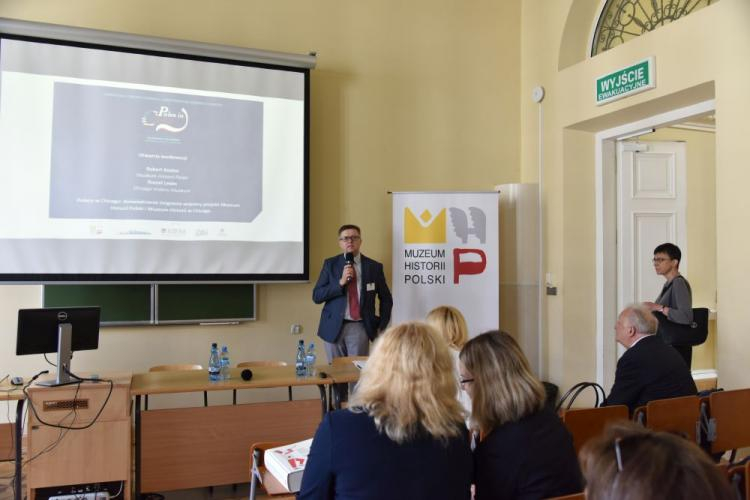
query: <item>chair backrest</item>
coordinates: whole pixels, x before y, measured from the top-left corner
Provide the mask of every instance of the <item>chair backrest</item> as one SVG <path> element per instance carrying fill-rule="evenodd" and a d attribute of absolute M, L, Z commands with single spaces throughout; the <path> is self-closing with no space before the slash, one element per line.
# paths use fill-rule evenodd
<path fill-rule="evenodd" d="M 288 366 L 287 362 L 282 361 L 268 360 L 257 360 L 255 361 L 249 361 L 241 362 L 237 364 L 237 368 L 258 367 L 281 367 Z"/>
<path fill-rule="evenodd" d="M 586 496 L 584 491 L 580 493 L 572 494 L 561 496 L 548 498 L 547 500 L 586 500 Z"/>
<path fill-rule="evenodd" d="M 601 434 L 609 422 L 620 420 L 628 420 L 629 416 L 629 411 L 627 406 L 623 405 L 614 405 L 605 407 L 593 408 L 579 408 L 566 410 L 561 413 L 561 417 L 566 427 L 573 437 L 573 442 L 577 454 L 587 441 Z"/>
<path fill-rule="evenodd" d="M 711 421 L 715 427 L 715 439 L 711 444 L 711 452 L 715 453 L 750 446 L 750 389 L 735 390 L 714 392 L 709 395 L 709 412 Z"/>
<path fill-rule="evenodd" d="M 729 468 L 727 475 L 732 486 L 739 498 L 746 500 L 750 500 L 750 460 L 743 465 L 733 467 Z"/>
<path fill-rule="evenodd" d="M 696 396 L 679 397 L 649 401 L 646 406 L 645 419 L 645 426 L 650 429 L 669 432 L 678 433 L 695 442 L 699 441 L 700 399 Z"/>
<path fill-rule="evenodd" d="M 204 368 L 199 364 L 171 364 L 167 365 L 159 365 L 150 367 L 149 370 L 150 372 L 169 371 L 194 371 L 201 370 Z"/>
<path fill-rule="evenodd" d="M 349 356 L 345 357 L 341 357 L 333 358 L 332 365 L 334 366 L 338 366 L 353 362 L 354 361 L 367 361 L 368 356 Z"/>

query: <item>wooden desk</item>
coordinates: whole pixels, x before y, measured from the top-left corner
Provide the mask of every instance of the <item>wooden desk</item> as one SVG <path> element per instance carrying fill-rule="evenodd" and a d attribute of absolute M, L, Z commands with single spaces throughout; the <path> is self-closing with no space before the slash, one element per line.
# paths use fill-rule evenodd
<path fill-rule="evenodd" d="M 333 390 L 334 384 L 351 383 L 358 382 L 361 370 L 352 363 L 347 363 L 342 365 L 330 365 L 320 368 L 332 379 L 333 383 L 329 387 L 329 395 L 330 407 L 333 409 L 340 409 L 341 403 L 338 398 L 338 393 Z"/>
<path fill-rule="evenodd" d="M 298 441 L 312 436 L 328 406 L 325 387 L 335 382 L 334 376 L 297 378 L 294 366 L 253 368 L 253 378 L 249 381 L 241 380 L 241 368 L 231 368 L 231 379 L 226 381 L 209 382 L 207 371 L 171 372 L 152 372 L 134 375 L 130 392 L 135 398 L 135 425 L 136 441 L 135 474 L 136 494 L 227 484 L 250 482 L 248 455 L 252 443 L 264 441 Z M 317 385 L 320 392 L 320 399 L 168 409 L 141 411 L 141 397 L 146 395 L 281 387 Z M 322 365 L 317 372 L 332 372 L 331 367 Z"/>
<path fill-rule="evenodd" d="M 14 489 L 14 500 L 20 500 L 23 498 L 22 489 L 22 452 L 23 410 L 25 399 L 25 395 L 19 386 L 14 386 L 10 384 L 9 379 L 0 384 L 0 401 L 16 401 L 16 416 L 14 426 L 14 436 L 12 445 L 14 450 L 15 463 L 13 487 Z"/>
<path fill-rule="evenodd" d="M 130 393 L 131 375 L 127 373 L 113 373 L 102 376 L 101 381 L 50 387 L 33 385 L 28 388 L 27 479 L 28 498 L 33 500 L 37 489 L 41 488 L 79 484 L 114 482 L 122 482 L 125 500 L 130 498 L 131 452 L 131 400 Z"/>

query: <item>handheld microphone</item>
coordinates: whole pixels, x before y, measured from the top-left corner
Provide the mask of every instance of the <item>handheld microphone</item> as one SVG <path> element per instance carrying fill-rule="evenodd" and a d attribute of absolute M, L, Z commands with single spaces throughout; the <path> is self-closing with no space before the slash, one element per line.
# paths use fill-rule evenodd
<path fill-rule="evenodd" d="M 344 254 L 345 264 L 348 265 L 354 265 L 354 261 L 353 254 L 350 252 L 345 252 Z M 351 277 L 347 277 L 347 282 L 351 282 Z"/>
<path fill-rule="evenodd" d="M 248 369 L 244 369 L 241 373 L 241 378 L 246 381 L 248 381 L 252 379 L 253 374 L 252 370 Z"/>

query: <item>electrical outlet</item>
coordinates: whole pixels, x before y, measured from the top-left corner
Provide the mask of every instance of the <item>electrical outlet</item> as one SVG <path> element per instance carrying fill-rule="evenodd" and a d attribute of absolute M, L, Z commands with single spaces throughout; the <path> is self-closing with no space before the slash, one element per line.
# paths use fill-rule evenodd
<path fill-rule="evenodd" d="M 301 324 L 292 324 L 290 330 L 291 334 L 294 335 L 298 335 L 302 334 L 303 328 Z"/>

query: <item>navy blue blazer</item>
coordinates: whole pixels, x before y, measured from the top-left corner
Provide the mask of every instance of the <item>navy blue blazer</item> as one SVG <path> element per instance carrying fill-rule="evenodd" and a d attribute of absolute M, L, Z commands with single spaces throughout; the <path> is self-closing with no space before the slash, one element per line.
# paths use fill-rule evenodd
<path fill-rule="evenodd" d="M 373 418 L 364 413 L 355 413 L 348 410 L 340 410 L 326 414 L 317 431 L 312 444 L 298 499 L 303 500 L 407 500 L 433 500 L 437 499 L 469 500 L 472 475 L 472 460 L 468 434 L 465 428 L 455 438 L 442 442 L 426 434 L 405 443 L 398 444 L 377 430 Z"/>
<path fill-rule="evenodd" d="M 325 303 L 321 313 L 318 331 L 318 336 L 330 343 L 335 343 L 339 336 L 342 326 L 347 304 L 347 285 L 341 287 L 339 283 L 345 264 L 344 254 L 340 254 L 325 260 L 317 282 L 313 290 L 313 300 L 316 304 Z M 382 264 L 361 254 L 361 276 L 357 276 L 357 282 L 360 288 L 360 310 L 365 330 L 369 338 L 373 340 L 377 337 L 378 333 L 386 328 L 390 320 L 392 305 L 392 297 L 386 282 Z M 379 316 L 375 314 L 375 297 L 379 300 Z"/>
<path fill-rule="evenodd" d="M 654 334 L 643 338 L 625 352 L 618 362 L 613 387 L 602 406 L 613 405 L 627 405 L 631 412 L 636 408 L 652 400 L 692 395 L 698 392 L 689 368 L 675 348 L 667 345 Z"/>

